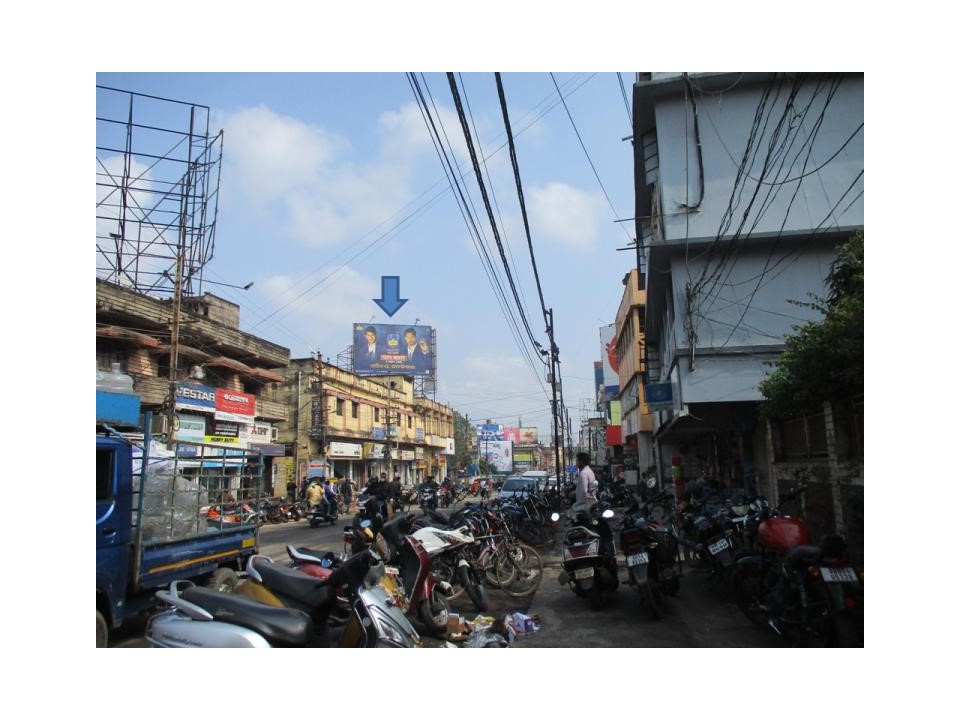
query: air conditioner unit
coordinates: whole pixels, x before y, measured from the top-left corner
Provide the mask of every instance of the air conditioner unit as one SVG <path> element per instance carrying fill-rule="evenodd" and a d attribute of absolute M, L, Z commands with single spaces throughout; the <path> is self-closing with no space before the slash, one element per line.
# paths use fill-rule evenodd
<path fill-rule="evenodd" d="M 169 419 L 167 415 L 154 415 L 151 426 L 151 433 L 154 435 L 167 435 L 169 424 Z"/>

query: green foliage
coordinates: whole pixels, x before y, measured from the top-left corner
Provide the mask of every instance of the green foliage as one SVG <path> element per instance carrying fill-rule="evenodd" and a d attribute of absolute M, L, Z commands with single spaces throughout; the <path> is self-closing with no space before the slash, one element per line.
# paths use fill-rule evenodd
<path fill-rule="evenodd" d="M 847 399 L 863 393 L 864 377 L 863 355 L 864 349 L 864 280 L 863 235 L 861 230 L 840 248 L 827 277 L 828 297 L 808 304 L 823 313 L 823 319 L 794 327 L 794 334 L 786 338 L 787 348 L 776 363 L 776 370 L 758 386 L 766 401 L 762 412 L 769 417 L 790 417 L 817 410 L 823 401 Z"/>
<path fill-rule="evenodd" d="M 466 416 L 454 411 L 454 431 L 456 466 L 459 468 L 464 468 L 472 461 L 471 450 L 470 452 L 472 438 L 476 431 Z"/>

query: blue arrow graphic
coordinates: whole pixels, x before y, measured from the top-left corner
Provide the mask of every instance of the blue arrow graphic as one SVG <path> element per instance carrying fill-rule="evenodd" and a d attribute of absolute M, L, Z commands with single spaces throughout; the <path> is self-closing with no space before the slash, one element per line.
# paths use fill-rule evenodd
<path fill-rule="evenodd" d="M 381 276 L 381 298 L 372 300 L 391 318 L 408 300 L 399 298 L 399 276 Z"/>

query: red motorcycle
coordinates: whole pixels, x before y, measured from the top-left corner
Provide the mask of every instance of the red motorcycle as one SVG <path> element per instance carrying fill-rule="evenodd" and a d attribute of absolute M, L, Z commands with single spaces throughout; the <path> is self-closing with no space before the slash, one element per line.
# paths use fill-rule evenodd
<path fill-rule="evenodd" d="M 752 517 L 747 521 L 747 530 L 757 550 L 738 554 L 734 576 L 734 591 L 739 608 L 750 620 L 797 644 L 854 647 L 863 647 L 863 570 L 852 567 L 846 551 L 846 542 L 840 535 L 826 535 L 819 545 L 810 544 L 809 530 L 804 520 L 784 515 L 761 499 L 751 504 Z M 805 485 L 783 495 L 785 501 L 804 493 Z"/>

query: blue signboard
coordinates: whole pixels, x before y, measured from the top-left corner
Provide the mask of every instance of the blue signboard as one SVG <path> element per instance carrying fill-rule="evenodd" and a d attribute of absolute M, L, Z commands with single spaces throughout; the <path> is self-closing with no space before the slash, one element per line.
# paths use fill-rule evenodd
<path fill-rule="evenodd" d="M 650 410 L 673 409 L 672 382 L 644 385 L 644 400 Z"/>

